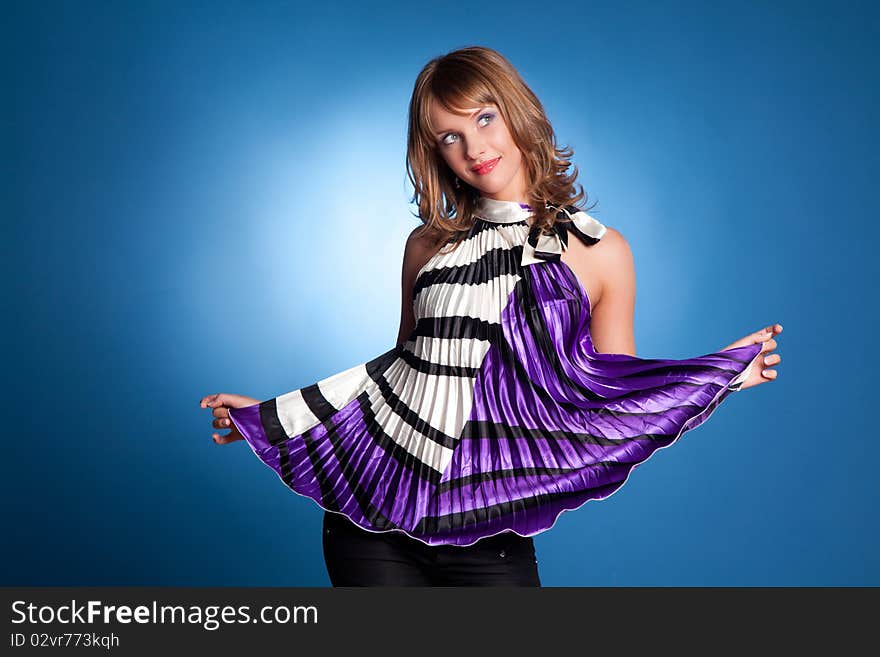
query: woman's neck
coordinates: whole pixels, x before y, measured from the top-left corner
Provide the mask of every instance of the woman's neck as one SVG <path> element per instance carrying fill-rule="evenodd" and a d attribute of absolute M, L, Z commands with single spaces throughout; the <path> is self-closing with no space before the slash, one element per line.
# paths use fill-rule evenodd
<path fill-rule="evenodd" d="M 478 202 L 483 200 L 487 201 L 491 204 L 492 203 L 502 204 L 504 203 L 513 204 L 517 204 L 521 206 L 526 208 L 530 207 L 528 200 L 524 199 L 497 199 L 489 196 L 485 196 L 481 194 L 478 198 Z"/>

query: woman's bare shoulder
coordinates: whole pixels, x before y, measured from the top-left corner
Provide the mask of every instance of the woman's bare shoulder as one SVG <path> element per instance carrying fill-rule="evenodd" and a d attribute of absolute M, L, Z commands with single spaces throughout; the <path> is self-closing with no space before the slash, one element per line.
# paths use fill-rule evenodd
<path fill-rule="evenodd" d="M 607 263 L 611 264 L 616 263 L 625 265 L 625 261 L 632 258 L 632 254 L 630 246 L 623 234 L 617 229 L 611 226 L 605 225 L 606 230 L 605 233 L 596 245 L 592 249 L 597 253 L 597 257 L 602 257 Z"/>
<path fill-rule="evenodd" d="M 437 234 L 430 226 L 423 224 L 414 228 L 410 233 L 407 239 L 408 246 L 411 242 L 418 248 L 429 247 L 433 242 L 437 240 Z"/>
<path fill-rule="evenodd" d="M 439 235 L 429 227 L 421 224 L 411 231 L 407 239 L 404 257 L 404 268 L 408 271 L 413 273 L 419 270 L 438 252 L 442 245 Z"/>
<path fill-rule="evenodd" d="M 635 268 L 633 255 L 630 245 L 624 236 L 618 229 L 606 225 L 606 232 L 598 243 L 591 247 L 595 258 L 596 270 L 601 281 L 602 297 L 607 292 L 623 292 L 627 295 L 635 283 Z"/>

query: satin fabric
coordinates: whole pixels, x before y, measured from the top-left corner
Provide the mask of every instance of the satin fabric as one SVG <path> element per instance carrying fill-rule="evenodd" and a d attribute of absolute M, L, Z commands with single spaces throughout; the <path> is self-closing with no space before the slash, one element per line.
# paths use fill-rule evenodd
<path fill-rule="evenodd" d="M 761 352 L 761 343 L 680 360 L 597 353 L 590 337 L 591 304 L 584 286 L 560 257 L 571 235 L 592 246 L 605 234 L 605 226 L 572 205 L 556 209 L 573 221 L 557 224 L 555 235 L 541 236 L 529 225 L 530 209 L 515 202 L 480 199 L 472 230 L 454 249 L 439 251 L 418 273 L 412 297 L 416 326 L 406 341 L 371 360 L 307 386 L 248 407 L 230 410 L 230 416 L 254 452 L 291 490 L 373 532 L 401 532 L 427 544 L 469 545 L 506 530 L 530 537 L 551 528 L 561 513 L 617 492 L 638 465 L 704 422 L 730 393 L 739 389 Z"/>

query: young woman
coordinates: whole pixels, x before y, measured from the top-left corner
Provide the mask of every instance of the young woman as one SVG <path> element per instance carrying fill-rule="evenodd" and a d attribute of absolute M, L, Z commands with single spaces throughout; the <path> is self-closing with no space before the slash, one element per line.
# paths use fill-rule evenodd
<path fill-rule="evenodd" d="M 577 167 L 569 174 L 571 149 L 560 149 L 540 102 L 505 58 L 489 48 L 470 47 L 431 60 L 417 77 L 410 104 L 407 167 L 422 223 L 408 238 L 403 259 L 401 318 L 397 346 L 373 359 L 298 390 L 264 401 L 224 392 L 202 398 L 201 407 L 212 408 L 214 428 L 230 428 L 229 435 L 212 435 L 218 445 L 244 440 L 290 489 L 315 501 L 324 511 L 324 555 L 332 585 L 540 585 L 532 536 L 551 528 L 561 513 L 618 491 L 636 465 L 702 423 L 730 393 L 774 380 L 778 323 L 741 338 L 719 352 L 682 360 L 637 358 L 633 335 L 635 280 L 631 251 L 620 232 L 597 221 L 577 205 L 586 195 L 575 187 Z"/>

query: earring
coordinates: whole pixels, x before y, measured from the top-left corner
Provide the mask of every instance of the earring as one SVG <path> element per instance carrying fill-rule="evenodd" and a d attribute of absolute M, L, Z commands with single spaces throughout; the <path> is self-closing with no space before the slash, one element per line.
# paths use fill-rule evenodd
<path fill-rule="evenodd" d="M 456 175 L 455 178 L 454 185 L 456 189 L 460 189 L 460 180 Z"/>

